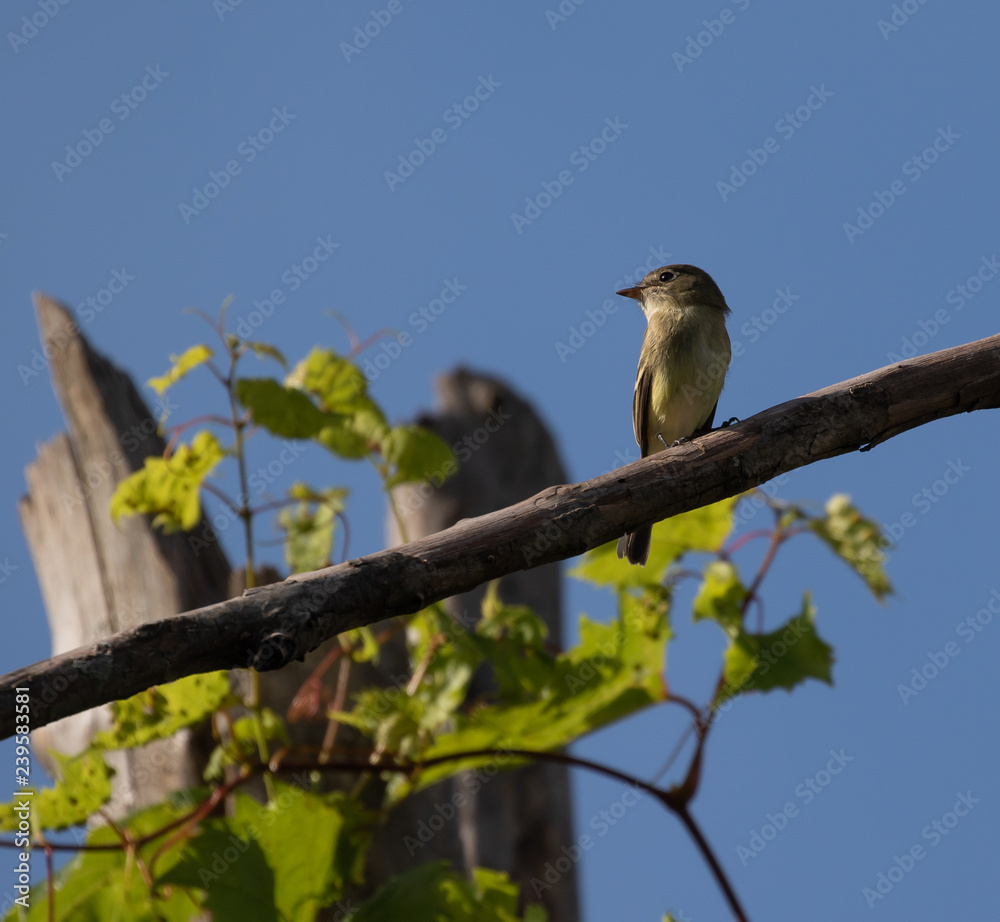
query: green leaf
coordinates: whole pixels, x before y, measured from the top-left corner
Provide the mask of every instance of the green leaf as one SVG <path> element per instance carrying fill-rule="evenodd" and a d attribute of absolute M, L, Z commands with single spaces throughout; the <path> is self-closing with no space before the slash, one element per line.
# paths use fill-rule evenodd
<path fill-rule="evenodd" d="M 367 399 L 367 382 L 363 374 L 353 363 L 330 350 L 317 347 L 293 370 L 289 380 L 316 396 L 324 409 L 332 413 L 348 415 L 364 407 Z"/>
<path fill-rule="evenodd" d="M 264 739 L 268 741 L 277 740 L 283 747 L 291 744 L 284 721 L 270 708 L 260 707 L 257 716 L 247 714 L 232 721 L 228 738 L 216 746 L 210 755 L 203 776 L 206 781 L 221 782 L 225 780 L 225 768 L 258 761 L 260 756 L 258 747 L 257 728 L 258 718 Z"/>
<path fill-rule="evenodd" d="M 833 649 L 820 638 L 815 629 L 815 611 L 810 595 L 805 593 L 801 612 L 775 631 L 765 634 L 750 634 L 741 627 L 732 633 L 730 644 L 724 655 L 724 670 L 725 686 L 720 693 L 719 700 L 724 700 L 738 693 L 751 690 L 765 692 L 777 688 L 789 690 L 810 677 L 832 685 Z"/>
<path fill-rule="evenodd" d="M 317 441 L 331 452 L 339 457 L 350 460 L 355 460 L 367 457 L 376 446 L 376 442 L 371 442 L 352 428 L 348 423 L 336 426 L 327 426 L 317 435 Z"/>
<path fill-rule="evenodd" d="M 355 696 L 353 709 L 338 719 L 360 729 L 375 741 L 379 749 L 404 757 L 415 758 L 431 743 L 435 734 L 451 726 L 459 711 L 468 705 L 468 687 L 476 668 L 487 659 L 498 682 L 498 696 L 508 704 L 517 701 L 533 701 L 555 679 L 555 658 L 543 648 L 547 628 L 527 607 L 500 605 L 492 586 L 484 601 L 484 615 L 472 632 L 436 605 L 412 616 L 406 629 L 411 661 L 422 680 L 415 686 L 369 689 Z"/>
<path fill-rule="evenodd" d="M 230 817 L 203 822 L 199 835 L 185 845 L 178 861 L 156 881 L 205 890 L 205 906 L 217 922 L 312 922 L 319 908 L 337 901 L 349 885 L 360 883 L 364 856 L 369 844 L 368 819 L 346 793 L 317 795 L 289 785 L 277 783 L 275 800 L 265 806 L 237 791 Z"/>
<path fill-rule="evenodd" d="M 16 798 L 10 803 L 0 804 L 0 831 L 15 831 L 21 819 L 15 812 L 22 803 L 27 803 L 32 815 L 32 829 L 60 830 L 82 824 L 111 798 L 111 778 L 113 771 L 106 763 L 101 752 L 86 750 L 74 758 L 54 751 L 50 754 L 58 766 L 58 779 L 52 787 L 43 789 L 34 796 Z"/>
<path fill-rule="evenodd" d="M 351 648 L 351 658 L 356 662 L 366 662 L 374 660 L 379 656 L 380 648 L 371 627 L 366 625 L 343 633 L 339 635 Z"/>
<path fill-rule="evenodd" d="M 579 565 L 570 571 L 571 575 L 599 586 L 607 585 L 620 589 L 628 587 L 646 588 L 660 585 L 669 569 L 684 553 L 697 551 L 716 552 L 721 548 L 732 529 L 733 510 L 740 497 L 731 497 L 717 503 L 689 511 L 653 525 L 650 555 L 645 567 L 635 566 L 617 558 L 616 541 L 587 552 Z"/>
<path fill-rule="evenodd" d="M 413 669 L 421 675 L 421 682 L 411 689 L 410 683 L 394 688 L 380 689 L 371 697 L 357 696 L 358 705 L 351 714 L 352 723 L 374 739 L 379 748 L 408 757 L 416 756 L 467 701 L 469 681 L 482 659 L 481 652 L 470 642 L 469 633 L 463 625 L 449 616 L 440 605 L 435 605 L 414 615 L 408 623 L 407 640 Z"/>
<path fill-rule="evenodd" d="M 548 632 L 547 625 L 526 605 L 503 605 L 497 597 L 496 582 L 490 584 L 483 602 L 483 615 L 476 625 L 475 632 L 469 636 L 469 642 L 476 646 L 481 658 L 490 662 L 498 687 L 498 699 L 508 703 L 532 702 L 543 692 L 553 673 L 556 657 L 545 648 Z"/>
<path fill-rule="evenodd" d="M 421 426 L 403 425 L 394 427 L 382 441 L 383 456 L 392 466 L 392 471 L 386 483 L 387 488 L 407 482 L 429 481 L 439 485 L 457 470 L 457 463 L 451 450 L 441 438 Z"/>
<path fill-rule="evenodd" d="M 80 852 L 74 860 L 56 874 L 53 919 L 57 922 L 105 922 L 109 920 L 128 920 L 132 922 L 186 922 L 204 917 L 196 899 L 176 888 L 170 893 L 162 892 L 152 895 L 133 859 L 127 859 L 123 848 Z M 148 834 L 179 818 L 190 810 L 190 804 L 161 804 L 128 817 L 126 826 L 135 839 Z M 30 898 L 31 908 L 26 917 L 27 922 L 45 922 L 50 918 L 46 882 L 34 886 Z M 92 846 L 121 845 L 121 840 L 111 828 L 105 826 L 92 831 L 85 844 Z M 173 847 L 162 855 L 156 865 L 157 869 L 168 867 L 180 851 Z M 139 851 L 141 857 L 148 861 L 163 839 L 144 845 Z M 7 919 L 21 918 L 12 913 Z"/>
<path fill-rule="evenodd" d="M 328 413 L 328 421 L 315 437 L 318 442 L 339 457 L 350 460 L 365 458 L 373 452 L 379 450 L 380 443 L 389 429 L 384 417 L 373 401 L 366 397 L 359 402 L 359 406 L 348 415 L 339 416 Z"/>
<path fill-rule="evenodd" d="M 171 386 L 195 368 L 211 359 L 213 355 L 212 349 L 203 344 L 199 344 L 189 348 L 179 356 L 170 355 L 170 359 L 173 364 L 171 368 L 162 376 L 150 378 L 146 383 L 161 396 Z"/>
<path fill-rule="evenodd" d="M 294 508 L 283 510 L 279 517 L 279 523 L 285 531 L 285 549 L 286 561 L 293 572 L 307 572 L 328 566 L 332 552 L 336 513 L 343 510 L 348 492 L 347 488 L 330 488 L 320 491 L 314 490 L 305 483 L 297 482 L 289 488 L 289 497 L 301 500 L 300 504 Z"/>
<path fill-rule="evenodd" d="M 354 695 L 354 708 L 345 712 L 331 711 L 329 716 L 344 724 L 355 727 L 371 738 L 379 748 L 405 757 L 412 756 L 420 747 L 420 722 L 424 708 L 401 688 L 391 687 L 386 689 L 368 688 Z"/>
<path fill-rule="evenodd" d="M 379 447 L 390 431 L 389 427 L 382 412 L 375 402 L 368 397 L 359 400 L 351 418 L 351 431 L 372 450 Z"/>
<path fill-rule="evenodd" d="M 257 742 L 257 721 L 259 720 L 264 739 L 269 741 L 276 740 L 286 746 L 291 744 L 285 724 L 281 717 L 269 707 L 259 707 L 257 716 L 247 715 L 239 718 L 232 723 L 232 738 L 247 751 L 256 752 Z"/>
<path fill-rule="evenodd" d="M 279 523 L 285 534 L 285 559 L 292 573 L 308 572 L 329 566 L 334 542 L 334 529 L 336 522 L 336 513 L 330 505 L 322 504 L 315 506 L 304 501 L 294 507 L 283 509 L 279 515 Z"/>
<path fill-rule="evenodd" d="M 286 385 L 300 388 L 316 397 L 322 409 L 329 413 L 329 423 L 314 437 L 335 455 L 349 459 L 363 458 L 378 448 L 389 431 L 384 415 L 367 394 L 367 382 L 363 374 L 353 363 L 330 350 L 315 348 L 305 359 L 298 363 L 286 379 Z"/>
<path fill-rule="evenodd" d="M 738 629 L 742 622 L 742 604 L 747 595 L 747 591 L 740 580 L 735 566 L 725 561 L 711 561 L 706 568 L 704 579 L 694 602 L 694 620 L 710 619 L 716 621 L 725 630 L 730 633 Z"/>
<path fill-rule="evenodd" d="M 346 459 L 357 459 L 366 457 L 373 452 L 380 450 L 381 442 L 389 432 L 389 427 L 381 411 L 369 397 L 360 398 L 350 415 L 342 417 L 337 424 L 328 426 L 321 431 L 317 440 L 334 454 Z"/>
<path fill-rule="evenodd" d="M 161 527 L 166 533 L 194 529 L 201 519 L 199 490 L 204 480 L 226 454 L 212 432 L 202 431 L 197 434 L 190 446 L 181 444 L 170 458 L 146 457 L 143 469 L 134 473 L 120 483 L 110 501 L 110 512 L 115 523 L 123 516 L 139 514 L 153 515 L 153 525 Z"/>
<path fill-rule="evenodd" d="M 351 711 L 334 715 L 342 722 L 356 727 L 372 738 L 378 748 L 406 758 L 413 758 L 428 745 L 434 733 L 449 721 L 465 701 L 468 685 L 473 673 L 473 664 L 450 649 L 436 654 L 421 683 L 411 694 L 404 687 L 368 688 L 355 695 L 355 705 Z"/>
<path fill-rule="evenodd" d="M 386 920 L 405 919 L 409 922 L 517 922 L 518 887 L 504 873 L 480 868 L 473 869 L 473 880 L 469 882 L 454 871 L 447 862 L 439 861 L 424 864 L 390 879 L 351 918 L 351 922 L 382 922 Z M 526 909 L 525 920 L 544 922 L 547 916 L 540 906 L 532 905 Z"/>
<path fill-rule="evenodd" d="M 809 527 L 815 533 L 864 580 L 870 590 L 879 601 L 883 601 L 893 590 L 884 568 L 886 556 L 882 550 L 884 539 L 877 523 L 862 516 L 846 494 L 836 494 L 827 501 L 825 518 L 809 518 Z"/>
<path fill-rule="evenodd" d="M 512 766 L 515 760 L 506 754 L 507 749 L 547 750 L 561 747 L 600 727 L 638 711 L 667 697 L 662 674 L 666 647 L 670 634 L 667 618 L 670 594 L 659 588 L 638 597 L 622 593 L 620 617 L 606 626 L 581 617 L 579 646 L 553 658 L 544 683 L 533 677 L 537 691 L 530 701 L 518 700 L 479 707 L 467 715 L 458 711 L 452 718 L 455 731 L 440 735 L 421 755 L 426 759 L 474 750 L 490 750 L 493 754 L 462 759 L 423 769 L 416 784 L 420 789 L 458 771 L 489 763 Z"/>
<path fill-rule="evenodd" d="M 126 749 L 139 747 L 155 740 L 169 738 L 182 728 L 203 722 L 230 697 L 229 675 L 225 670 L 189 676 L 167 684 L 152 687 L 129 698 L 112 704 L 113 727 L 95 735 L 93 746 L 104 749 Z"/>
<path fill-rule="evenodd" d="M 278 437 L 299 439 L 316 438 L 325 427 L 344 423 L 333 416 L 317 408 L 307 393 L 293 387 L 287 387 L 270 378 L 242 378 L 236 384 L 236 394 L 241 404 L 248 409 L 256 423 Z"/>
<path fill-rule="evenodd" d="M 272 345 L 264 343 L 244 340 L 241 345 L 249 349 L 260 359 L 267 358 L 271 358 L 280 363 L 282 367 L 287 369 L 287 362 L 284 356 L 277 348 Z"/>

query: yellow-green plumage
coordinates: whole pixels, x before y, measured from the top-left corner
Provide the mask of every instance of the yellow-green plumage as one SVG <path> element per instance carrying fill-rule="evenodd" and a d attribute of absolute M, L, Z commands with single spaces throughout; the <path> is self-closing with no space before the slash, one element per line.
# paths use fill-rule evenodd
<path fill-rule="evenodd" d="M 645 455 L 663 449 L 659 437 L 669 446 L 679 439 L 689 437 L 708 424 L 720 394 L 731 357 L 730 343 L 722 313 L 718 308 L 699 305 L 669 305 L 654 309 L 650 314 L 639 365 L 639 376 L 648 375 L 648 404 L 644 411 L 634 407 L 637 440 Z M 644 432 L 639 430 L 645 416 Z M 641 391 L 637 379 L 636 396 Z"/>
<path fill-rule="evenodd" d="M 730 341 L 724 322 L 729 309 L 721 292 L 710 276 L 693 266 L 675 265 L 660 268 L 648 274 L 638 286 L 618 293 L 638 300 L 647 318 L 647 328 L 640 357 L 633 401 L 634 432 L 643 457 L 668 447 L 679 439 L 692 437 L 710 429 L 731 357 Z M 644 564 L 648 556 L 651 526 L 645 526 L 619 540 L 618 555 L 627 557 L 632 564 Z"/>

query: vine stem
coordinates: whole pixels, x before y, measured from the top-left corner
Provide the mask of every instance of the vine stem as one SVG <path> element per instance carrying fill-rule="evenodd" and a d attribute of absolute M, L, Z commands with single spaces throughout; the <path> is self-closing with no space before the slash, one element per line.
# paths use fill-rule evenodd
<path fill-rule="evenodd" d="M 107 851 L 130 847 L 136 849 L 176 830 L 175 836 L 157 850 L 150 865 L 172 844 L 187 834 L 227 796 L 257 773 L 272 774 L 319 771 L 356 771 L 360 774 L 382 771 L 409 773 L 419 769 L 466 759 L 488 757 L 496 758 L 500 753 L 513 758 L 553 762 L 591 771 L 622 782 L 650 794 L 678 818 L 685 827 L 712 873 L 734 915 L 736 922 L 748 922 L 748 918 L 716 855 L 689 810 L 689 796 L 676 789 L 667 790 L 607 765 L 566 753 L 504 748 L 486 748 L 458 752 L 417 761 L 376 758 L 369 752 L 366 758 L 300 762 L 283 759 L 288 750 L 277 752 L 269 763 L 246 766 L 239 776 L 215 789 L 209 797 L 190 812 L 159 829 L 128 842 L 124 841 L 116 845 L 69 845 L 46 843 L 46 848 L 55 851 Z M 14 847 L 14 843 L 0 841 L 0 847 Z"/>
<path fill-rule="evenodd" d="M 46 887 L 47 891 L 48 909 L 47 916 L 48 922 L 54 922 L 55 918 L 54 883 L 53 853 L 52 848 L 46 845 L 44 850 L 47 878 Z"/>
<path fill-rule="evenodd" d="M 688 806 L 685 802 L 679 807 L 670 808 L 678 817 L 689 833 L 710 869 L 718 885 L 722 891 L 732 911 L 737 922 L 748 922 L 747 917 L 726 875 L 712 849 L 695 820 L 689 812 Z"/>
<path fill-rule="evenodd" d="M 238 346 L 227 343 L 230 361 L 228 374 L 223 380 L 227 394 L 234 433 L 234 449 L 237 461 L 240 491 L 237 500 L 238 513 L 243 522 L 245 542 L 245 589 L 255 588 L 255 565 L 253 541 L 253 512 L 249 505 L 248 483 L 245 440 L 246 417 L 239 409 L 235 392 L 236 366 L 240 355 Z M 251 668 L 249 672 L 250 684 L 247 706 L 251 713 L 251 721 L 259 756 L 263 763 L 269 759 L 269 753 L 261 715 L 260 698 L 260 680 L 258 672 Z M 264 773 L 263 780 L 269 802 L 275 800 L 276 792 L 270 775 Z M 220 336 L 222 318 L 220 314 Z"/>
<path fill-rule="evenodd" d="M 689 810 L 690 793 L 675 789 L 666 790 L 611 767 L 591 760 L 556 751 L 550 752 L 503 748 L 470 750 L 412 762 L 393 762 L 386 764 L 381 761 L 330 761 L 321 767 L 328 770 L 349 769 L 404 771 L 429 767 L 457 760 L 489 756 L 495 758 L 500 752 L 511 757 L 553 762 L 591 771 L 623 782 L 652 795 L 667 809 L 676 815 L 691 836 L 721 890 L 737 922 L 749 922 L 748 917 L 716 855 Z M 316 767 L 309 763 L 284 762 L 278 753 L 269 767 L 271 771 L 306 771 Z"/>

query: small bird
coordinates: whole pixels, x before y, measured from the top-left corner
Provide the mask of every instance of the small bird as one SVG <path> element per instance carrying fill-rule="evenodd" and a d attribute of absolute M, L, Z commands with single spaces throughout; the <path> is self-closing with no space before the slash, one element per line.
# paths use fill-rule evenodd
<path fill-rule="evenodd" d="M 643 457 L 710 430 L 731 358 L 731 346 L 724 319 L 731 311 L 720 289 L 706 272 L 689 264 L 663 266 L 648 273 L 636 287 L 620 290 L 616 294 L 636 300 L 646 316 L 647 326 L 639 361 L 633 400 L 633 431 Z M 626 557 L 631 564 L 645 565 L 650 550 L 651 526 L 646 525 L 618 540 L 617 557 Z"/>

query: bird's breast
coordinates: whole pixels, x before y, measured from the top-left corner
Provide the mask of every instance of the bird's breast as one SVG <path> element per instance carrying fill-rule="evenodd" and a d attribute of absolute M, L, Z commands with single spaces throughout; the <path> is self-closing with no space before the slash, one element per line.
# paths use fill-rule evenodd
<path fill-rule="evenodd" d="M 647 433 L 650 450 L 658 450 L 660 435 L 668 446 L 678 439 L 688 437 L 704 426 L 717 403 L 731 358 L 731 347 L 722 312 L 716 308 L 686 308 L 655 311 L 650 317 L 643 349 L 643 359 L 653 371 Z"/>

